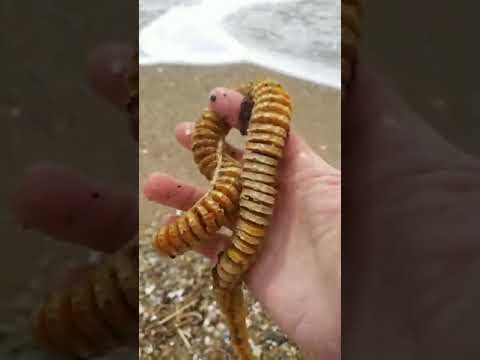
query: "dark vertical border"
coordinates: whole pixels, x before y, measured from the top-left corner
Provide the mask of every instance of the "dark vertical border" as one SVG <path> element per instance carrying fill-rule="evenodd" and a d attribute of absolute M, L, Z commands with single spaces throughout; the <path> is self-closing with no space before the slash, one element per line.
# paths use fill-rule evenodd
<path fill-rule="evenodd" d="M 42 347 L 32 337 L 30 313 L 54 294 L 66 301 L 63 314 L 40 329 L 50 347 L 68 352 L 82 344 L 89 349 L 94 348 L 96 339 L 73 335 L 81 332 L 66 314 L 71 310 L 67 293 L 80 284 L 93 284 L 94 280 L 87 270 L 95 268 L 108 256 L 137 235 L 138 229 L 138 106 L 129 109 L 137 114 L 133 124 L 126 110 L 129 94 L 126 77 L 133 50 L 138 48 L 138 2 L 127 1 L 77 2 L 60 1 L 22 2 L 7 0 L 0 4 L 0 38 L 1 68 L 0 113 L 3 137 L 0 154 L 3 169 L 1 199 L 3 247 L 0 257 L 0 279 L 2 286 L 0 358 L 48 358 Z M 131 358 L 137 354 L 138 309 L 132 305 L 129 324 L 134 344 L 130 352 L 116 353 L 112 358 Z M 115 328 L 112 333 L 121 345 L 126 344 L 122 332 Z M 138 271 L 137 256 L 133 256 L 129 275 Z M 116 274 L 127 273 L 128 266 L 121 266 Z"/>
<path fill-rule="evenodd" d="M 479 107 L 476 74 L 478 51 L 473 44 L 476 38 L 478 4 L 474 2 L 427 1 L 418 2 L 365 0 L 365 20 L 362 26 L 362 48 L 354 82 L 342 113 L 342 167 L 343 179 L 342 286 L 343 358 L 349 359 L 475 359 L 480 357 L 480 350 L 475 329 L 480 318 L 476 305 L 480 296 L 478 288 L 479 259 L 477 226 L 480 200 L 480 127 L 478 123 Z"/>

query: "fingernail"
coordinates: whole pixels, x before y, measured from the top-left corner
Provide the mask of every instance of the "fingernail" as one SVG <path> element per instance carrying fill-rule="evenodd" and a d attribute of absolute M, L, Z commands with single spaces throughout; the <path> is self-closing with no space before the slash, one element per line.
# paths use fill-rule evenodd
<path fill-rule="evenodd" d="M 194 124 L 192 123 L 188 123 L 185 128 L 185 133 L 188 137 L 189 136 L 192 134 L 194 128 Z"/>

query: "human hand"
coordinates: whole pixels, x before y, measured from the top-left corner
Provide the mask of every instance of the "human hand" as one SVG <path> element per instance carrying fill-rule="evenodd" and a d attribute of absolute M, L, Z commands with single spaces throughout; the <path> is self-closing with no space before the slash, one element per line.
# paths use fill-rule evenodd
<path fill-rule="evenodd" d="M 344 209 L 343 216 L 343 340 L 345 357 L 359 359 L 424 359 L 479 358 L 478 339 L 475 331 L 479 318 L 469 311 L 478 303 L 480 295 L 475 275 L 480 271 L 476 227 L 480 197 L 480 161 L 458 150 L 439 135 L 373 74 L 360 67 L 344 108 L 342 119 L 343 125 L 342 162 L 347 170 L 343 188 Z"/>
<path fill-rule="evenodd" d="M 287 142 L 279 174 L 279 193 L 268 235 L 261 253 L 247 275 L 246 282 L 253 294 L 262 304 L 280 327 L 305 350 L 311 352 L 315 358 L 340 358 L 340 314 L 341 310 L 340 287 L 340 211 L 340 172 L 326 163 L 297 135 L 292 131 Z M 149 176 L 144 187 L 146 197 L 163 205 L 182 210 L 188 210 L 205 192 L 166 174 L 156 173 Z M 225 235 L 219 234 L 214 238 L 196 250 L 216 261 L 218 253 L 226 247 L 228 239 Z M 176 137 L 180 144 L 190 150 L 192 144 L 191 135 L 194 123 L 182 123 L 177 126 Z M 242 157 L 241 151 L 237 149 L 233 151 L 238 159 Z M 231 108 L 239 109 L 239 104 L 231 104 Z M 175 217 L 170 215 L 165 221 L 173 221 Z M 235 101 L 241 101 L 240 97 Z"/>

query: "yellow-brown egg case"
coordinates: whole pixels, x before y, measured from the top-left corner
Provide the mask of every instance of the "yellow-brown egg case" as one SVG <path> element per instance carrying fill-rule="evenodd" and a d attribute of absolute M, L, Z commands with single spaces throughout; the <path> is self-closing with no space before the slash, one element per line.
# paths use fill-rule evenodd
<path fill-rule="evenodd" d="M 110 257 L 107 261 L 87 273 L 81 283 L 50 294 L 46 302 L 35 311 L 33 317 L 33 333 L 36 340 L 49 351 L 63 355 L 68 358 L 88 358 L 105 353 L 115 347 L 127 345 L 135 346 L 138 340 L 138 240 L 136 237 Z"/>
<path fill-rule="evenodd" d="M 292 113 L 292 106 L 290 97 L 280 84 L 267 79 L 238 89 L 254 103 L 248 120 L 247 137 L 242 163 L 228 154 L 225 138 L 230 129 L 221 117 L 209 110 L 204 110 L 192 133 L 192 150 L 194 159 L 200 171 L 212 184 L 211 189 L 187 211 L 173 222 L 162 227 L 154 238 L 154 245 L 161 255 L 174 257 L 211 238 L 223 226 L 229 226 L 233 231 L 229 247 L 219 255 L 218 262 L 213 271 L 213 280 L 217 301 L 226 319 L 230 332 L 232 344 L 239 358 L 244 359 L 252 359 L 246 323 L 247 310 L 244 301 L 242 286 L 244 274 L 253 263 L 260 247 L 264 240 L 273 212 L 277 190 L 277 168 L 282 157 L 289 132 Z"/>

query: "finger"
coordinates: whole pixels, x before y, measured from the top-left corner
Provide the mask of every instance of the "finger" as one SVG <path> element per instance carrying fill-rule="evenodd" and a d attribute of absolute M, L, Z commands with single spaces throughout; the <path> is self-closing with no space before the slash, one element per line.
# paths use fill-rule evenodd
<path fill-rule="evenodd" d="M 217 87 L 210 92 L 209 99 L 209 108 L 216 113 L 221 115 L 228 123 L 232 127 L 236 128 L 240 130 L 242 126 L 239 119 L 241 110 L 241 105 L 245 97 L 245 96 L 238 92 L 234 90 L 222 87 Z"/>
<path fill-rule="evenodd" d="M 192 135 L 194 128 L 195 124 L 192 122 L 184 122 L 177 125 L 175 131 L 176 137 L 178 142 L 187 149 L 191 150 L 192 146 Z M 226 153 L 233 157 L 235 160 L 241 161 L 243 155 L 243 151 L 232 145 L 226 143 L 225 148 Z"/>
<path fill-rule="evenodd" d="M 178 124 L 175 129 L 175 135 L 177 140 L 181 145 L 189 150 L 191 150 L 192 146 L 192 135 L 195 125 L 193 122 L 183 122 L 179 124 Z"/>
<path fill-rule="evenodd" d="M 93 50 L 90 55 L 88 61 L 88 75 L 90 84 L 96 93 L 115 105 L 124 107 L 128 100 L 128 84 L 126 75 L 134 53 L 132 48 L 124 44 L 112 43 L 113 44 L 104 45 Z"/>
<path fill-rule="evenodd" d="M 168 175 L 160 173 L 154 173 L 148 177 L 144 185 L 144 194 L 149 200 L 157 202 L 163 205 L 181 210 L 188 210 L 199 199 L 203 196 L 205 192 L 193 186 Z"/>
<path fill-rule="evenodd" d="M 16 220 L 25 227 L 39 230 L 57 239 L 86 246 L 99 251 L 110 252 L 114 251 L 133 237 L 138 228 L 138 200 L 131 195 L 121 192 L 116 192 L 109 188 L 92 182 L 81 176 L 76 172 L 57 165 L 45 164 L 39 164 L 30 169 L 19 185 L 11 200 L 11 210 Z"/>

